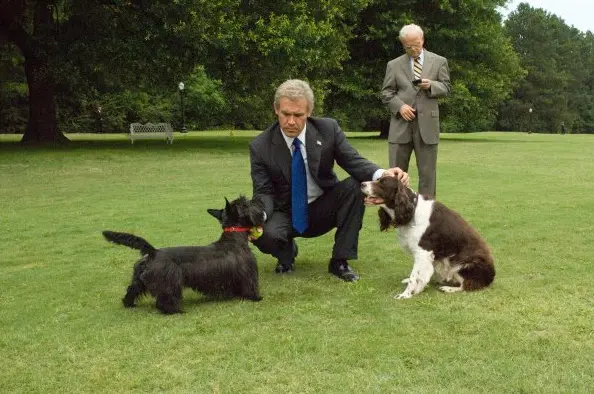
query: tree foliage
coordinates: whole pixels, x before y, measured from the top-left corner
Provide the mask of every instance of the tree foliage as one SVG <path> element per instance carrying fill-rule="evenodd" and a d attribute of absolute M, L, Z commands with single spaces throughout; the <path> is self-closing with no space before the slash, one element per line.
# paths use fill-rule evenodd
<path fill-rule="evenodd" d="M 594 40 L 591 32 L 583 33 L 572 27 L 567 26 L 562 19 L 541 9 L 534 8 L 522 2 L 505 23 L 505 27 L 516 51 L 520 57 L 522 67 L 527 70 L 526 77 L 520 81 L 514 92 L 512 99 L 502 104 L 499 120 L 500 129 L 509 130 L 519 130 L 549 132 L 558 132 L 563 121 L 572 132 L 594 132 L 594 76 Z"/>
<path fill-rule="evenodd" d="M 348 58 L 347 40 L 351 36 L 352 24 L 348 22 L 352 14 L 358 11 L 365 1 L 296 0 L 287 2 L 240 1 L 234 11 L 227 14 L 226 27 L 209 46 L 209 56 L 203 60 L 208 73 L 223 83 L 223 90 L 231 108 L 228 120 L 241 127 L 263 128 L 272 118 L 272 93 L 279 83 L 289 78 L 300 78 L 309 80 L 316 93 L 320 110 L 323 105 L 328 82 L 341 68 L 341 63 Z"/>
<path fill-rule="evenodd" d="M 228 108 L 220 116 L 227 116 L 227 123 L 248 127 L 263 127 L 271 118 L 272 110 L 262 111 L 272 105 L 271 89 L 280 81 L 290 77 L 308 78 L 323 97 L 325 82 L 348 56 L 346 41 L 351 27 L 341 21 L 361 1 L 316 1 L 268 2 L 245 0 L 110 1 L 104 0 L 76 0 L 28 2 L 15 0 L 1 5 L 0 33 L 19 47 L 28 66 L 27 51 L 45 55 L 34 61 L 44 70 L 28 74 L 31 113 L 38 112 L 48 115 L 40 127 L 27 127 L 24 139 L 39 142 L 65 140 L 58 128 L 57 103 L 60 113 L 70 116 L 80 111 L 87 112 L 98 106 L 98 102 L 119 92 L 134 90 L 167 97 L 164 91 L 172 91 L 179 81 L 190 77 L 197 66 L 204 66 L 208 80 L 221 82 L 220 91 Z M 33 93 L 35 86 L 47 86 L 47 94 L 39 97 Z M 41 30 L 38 19 L 29 16 L 43 14 L 47 22 Z M 33 76 L 45 76 L 44 82 L 32 86 Z"/>
<path fill-rule="evenodd" d="M 23 58 L 19 55 L 18 51 L 15 47 L 0 39 L 0 131 L 7 133 L 16 133 L 21 131 L 20 127 L 26 123 L 28 115 L 27 86 L 23 65 Z"/>
<path fill-rule="evenodd" d="M 333 113 L 357 129 L 365 126 L 378 128 L 378 119 L 386 119 L 390 116 L 379 103 L 378 94 L 388 61 L 404 53 L 398 39 L 399 30 L 404 24 L 415 23 L 424 28 L 426 48 L 448 58 L 453 86 L 453 93 L 442 105 L 443 130 L 448 131 L 488 130 L 494 126 L 499 104 L 510 94 L 513 85 L 521 73 L 518 59 L 501 25 L 501 17 L 496 9 L 504 4 L 505 0 L 433 1 L 403 1 L 395 8 L 393 2 L 386 0 L 374 0 L 359 14 L 354 37 L 349 43 L 351 57 L 346 63 L 344 72 L 334 80 L 336 88 L 328 103 Z"/>
<path fill-rule="evenodd" d="M 185 81 L 186 124 L 192 128 L 226 127 L 263 128 L 273 119 L 272 102 L 274 87 L 287 78 L 308 79 L 317 95 L 315 114 L 335 116 L 347 130 L 379 129 L 390 117 L 378 97 L 387 61 L 403 53 L 397 35 L 402 25 L 413 22 L 425 28 L 426 48 L 449 58 L 454 93 L 442 102 L 443 131 L 472 131 L 499 128 L 507 130 L 519 129 L 554 130 L 562 120 L 573 130 L 591 131 L 594 119 L 593 76 L 594 61 L 592 33 L 581 33 L 556 17 L 522 3 L 503 26 L 498 9 L 507 0 L 401 0 L 397 6 L 387 0 L 294 0 L 290 2 L 270 2 L 251 0 L 0 0 L 0 129 L 4 132 L 24 132 L 23 142 L 65 142 L 64 132 L 125 131 L 129 122 L 168 121 L 180 126 L 181 116 L 178 82 Z M 529 107 L 534 107 L 533 120 L 527 117 Z M 578 59 L 566 66 L 566 58 Z"/>

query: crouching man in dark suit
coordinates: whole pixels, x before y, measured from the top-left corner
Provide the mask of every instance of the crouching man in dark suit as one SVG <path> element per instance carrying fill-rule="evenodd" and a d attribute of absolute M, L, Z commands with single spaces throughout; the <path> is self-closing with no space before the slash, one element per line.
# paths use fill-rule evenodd
<path fill-rule="evenodd" d="M 408 174 L 398 168 L 384 170 L 362 157 L 350 144 L 335 119 L 310 117 L 314 107 L 314 95 L 307 82 L 295 79 L 286 81 L 277 88 L 274 99 L 274 110 L 279 119 L 250 143 L 251 176 L 253 183 L 253 195 L 262 199 L 267 219 L 262 236 L 253 242 L 263 253 L 274 255 L 278 260 L 276 273 L 286 273 L 295 270 L 295 258 L 299 252 L 293 238 L 300 237 L 310 238 L 322 235 L 336 227 L 335 241 L 328 269 L 330 273 L 346 281 L 355 281 L 359 278 L 346 261 L 358 258 L 358 239 L 365 208 L 359 182 L 379 179 L 383 176 L 395 176 L 408 186 Z M 340 182 L 333 169 L 335 162 L 351 176 Z"/>

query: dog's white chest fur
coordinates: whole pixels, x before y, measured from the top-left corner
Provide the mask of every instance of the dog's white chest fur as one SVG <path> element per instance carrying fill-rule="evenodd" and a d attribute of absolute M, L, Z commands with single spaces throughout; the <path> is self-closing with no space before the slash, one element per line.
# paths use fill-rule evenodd
<path fill-rule="evenodd" d="M 413 219 L 409 224 L 402 226 L 398 226 L 397 230 L 398 240 L 402 248 L 408 252 L 415 255 L 423 250 L 419 246 L 419 241 L 427 229 L 430 217 L 433 210 L 434 200 L 425 200 L 423 196 L 419 195 Z"/>
<path fill-rule="evenodd" d="M 408 224 L 398 226 L 397 229 L 398 240 L 402 248 L 413 256 L 414 260 L 414 264 L 413 269 L 409 277 L 402 282 L 407 283 L 407 287 L 404 292 L 396 297 L 400 299 L 405 298 L 409 298 L 413 295 L 419 293 L 429 281 L 434 272 L 435 255 L 432 250 L 425 250 L 418 245 L 430 224 L 430 218 L 434 208 L 434 200 L 426 200 L 419 194 L 413 219 Z M 387 211 L 393 218 L 394 212 Z M 453 273 L 448 273 L 448 277 L 453 275 Z M 448 267 L 450 263 L 445 263 Z"/>

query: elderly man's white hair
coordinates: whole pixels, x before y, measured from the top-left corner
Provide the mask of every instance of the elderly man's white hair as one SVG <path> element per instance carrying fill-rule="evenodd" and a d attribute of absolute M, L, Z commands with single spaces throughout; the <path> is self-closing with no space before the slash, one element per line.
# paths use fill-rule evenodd
<path fill-rule="evenodd" d="M 278 109 L 281 97 L 287 98 L 291 100 L 296 100 L 301 98 L 305 98 L 308 103 L 308 107 L 309 111 L 313 112 L 314 106 L 314 95 L 312 90 L 309 84 L 302 80 L 296 79 L 292 79 L 284 82 L 278 87 L 275 93 L 274 100 L 274 107 Z"/>
<path fill-rule="evenodd" d="M 422 38 L 424 37 L 424 33 L 421 27 L 415 24 L 410 24 L 402 27 L 399 33 L 399 39 L 402 39 L 409 35 L 413 34 L 417 35 L 418 34 Z"/>

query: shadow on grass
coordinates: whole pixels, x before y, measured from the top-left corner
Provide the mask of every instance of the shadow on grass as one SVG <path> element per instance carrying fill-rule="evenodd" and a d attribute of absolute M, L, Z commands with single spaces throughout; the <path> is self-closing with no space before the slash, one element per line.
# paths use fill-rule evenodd
<path fill-rule="evenodd" d="M 173 144 L 167 144 L 163 139 L 147 139 L 135 141 L 132 145 L 129 140 L 115 139 L 74 139 L 65 144 L 43 145 L 23 145 L 18 141 L 4 141 L 0 142 L 0 152 L 17 152 L 29 151 L 33 152 L 56 151 L 62 151 L 67 152 L 72 151 L 87 150 L 136 151 L 140 152 L 147 151 L 176 151 L 199 150 L 235 152 L 240 152 L 245 153 L 249 151 L 249 143 L 254 137 L 253 135 L 237 136 L 213 136 L 181 137 L 174 140 Z"/>
<path fill-rule="evenodd" d="M 126 139 L 114 139 L 100 135 L 80 137 L 75 137 L 65 144 L 43 145 L 22 145 L 19 140 L 11 141 L 0 141 L 0 152 L 18 152 L 29 151 L 33 152 L 60 151 L 68 152 L 73 151 L 96 150 L 148 152 L 163 151 L 176 151 L 201 150 L 245 153 L 249 151 L 249 142 L 256 137 L 252 134 L 242 135 L 238 132 L 234 136 L 222 135 L 177 135 L 172 145 L 168 144 L 162 139 L 141 139 L 132 144 Z M 521 135 L 517 138 L 507 138 L 499 136 L 485 135 L 478 133 L 464 137 L 450 135 L 442 133 L 441 143 L 535 143 L 551 143 L 557 141 L 553 139 L 547 140 L 532 138 L 540 134 L 535 133 L 531 135 Z M 381 138 L 377 132 L 367 132 L 347 135 L 350 140 L 387 141 L 385 138 Z"/>
<path fill-rule="evenodd" d="M 192 312 L 200 309 L 201 306 L 213 304 L 246 302 L 253 303 L 257 303 L 257 302 L 240 298 L 208 296 L 198 292 L 193 292 L 189 290 L 184 290 L 184 294 L 180 304 L 180 308 L 182 311 L 182 315 L 188 312 Z M 169 316 L 168 315 L 161 313 L 156 306 L 156 301 L 154 297 L 146 295 L 139 298 L 135 306 L 126 308 L 120 304 L 119 306 L 124 310 L 139 313 L 146 313 L 165 316 Z M 181 314 L 172 314 L 176 316 Z"/>
<path fill-rule="evenodd" d="M 493 138 L 494 137 L 486 138 L 474 138 L 444 137 L 446 138 L 441 138 L 440 142 L 451 142 L 455 143 L 459 142 L 470 143 L 556 143 L 556 141 L 550 140 L 543 140 L 515 139 Z"/>
<path fill-rule="evenodd" d="M 466 137 L 454 137 L 443 132 L 441 135 L 440 143 L 446 142 L 483 143 L 532 143 L 536 142 L 541 143 L 552 143 L 557 141 L 549 140 L 538 140 L 530 139 L 530 135 L 526 134 L 526 139 L 503 138 L 499 137 L 489 136 L 474 135 Z M 382 138 L 376 133 L 369 132 L 369 135 L 354 135 L 348 136 L 349 139 L 364 140 L 370 140 L 383 141 L 387 142 L 387 138 Z M 531 135 L 538 135 L 537 132 Z"/>

